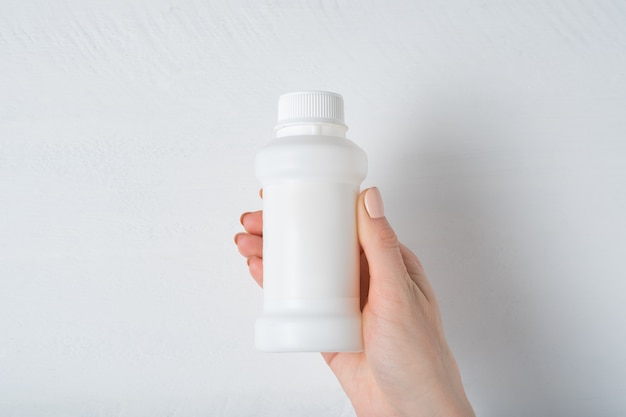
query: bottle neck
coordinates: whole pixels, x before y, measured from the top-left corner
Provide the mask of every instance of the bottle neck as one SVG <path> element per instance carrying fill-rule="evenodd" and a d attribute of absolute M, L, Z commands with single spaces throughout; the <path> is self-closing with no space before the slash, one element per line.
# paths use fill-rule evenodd
<path fill-rule="evenodd" d="M 299 123 L 289 125 L 277 126 L 275 130 L 277 138 L 289 136 L 309 135 L 320 136 L 332 136 L 345 138 L 348 128 L 345 126 L 335 124 L 319 123 Z"/>

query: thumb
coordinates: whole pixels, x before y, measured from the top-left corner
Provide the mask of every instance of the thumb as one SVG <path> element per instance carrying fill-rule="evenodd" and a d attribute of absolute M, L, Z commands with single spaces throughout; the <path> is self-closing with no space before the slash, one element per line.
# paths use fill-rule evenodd
<path fill-rule="evenodd" d="M 411 281 L 402 256 L 398 239 L 394 231 L 384 215 L 384 207 L 381 194 L 377 187 L 373 187 L 362 192 L 359 197 L 357 215 L 359 240 L 368 262 L 370 279 L 370 295 L 375 294 L 394 300 L 406 293 L 406 289 Z"/>

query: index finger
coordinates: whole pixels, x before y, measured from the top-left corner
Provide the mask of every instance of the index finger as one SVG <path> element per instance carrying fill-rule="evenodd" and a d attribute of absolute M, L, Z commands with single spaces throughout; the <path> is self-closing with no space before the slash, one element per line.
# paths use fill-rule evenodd
<path fill-rule="evenodd" d="M 254 235 L 262 236 L 262 231 L 263 225 L 262 214 L 263 214 L 262 210 L 253 212 L 245 213 L 241 216 L 241 223 L 246 231 L 247 232 Z"/>

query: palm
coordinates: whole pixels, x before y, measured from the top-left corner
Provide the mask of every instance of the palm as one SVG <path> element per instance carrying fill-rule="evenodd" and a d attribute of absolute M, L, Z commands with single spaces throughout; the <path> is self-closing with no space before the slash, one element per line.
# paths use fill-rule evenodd
<path fill-rule="evenodd" d="M 407 303 L 395 303 L 387 296 L 383 296 L 379 293 L 370 294 L 370 280 L 369 269 L 366 258 L 362 254 L 361 261 L 361 290 L 364 351 L 359 353 L 340 352 L 336 353 L 322 353 L 323 357 L 341 384 L 346 393 L 351 400 L 356 412 L 360 417 L 367 416 L 387 416 L 394 415 L 396 410 L 390 399 L 405 388 L 396 386 L 395 381 L 397 370 L 409 366 L 397 355 L 389 355 L 397 346 L 389 344 L 391 340 L 405 339 L 398 330 L 398 324 L 388 317 L 404 317 L 418 313 L 414 308 L 409 309 L 413 311 L 402 311 Z M 400 345 L 412 345 L 412 340 L 400 340 Z M 409 288 L 413 292 L 419 288 L 411 281 Z"/>
<path fill-rule="evenodd" d="M 367 359 L 367 345 L 366 351 L 357 353 L 340 352 L 338 353 L 322 353 L 323 357 L 341 384 L 346 393 L 351 400 L 356 412 L 360 416 L 373 416 L 390 415 L 386 401 L 386 396 L 381 390 L 377 382 L 373 372 Z M 367 314 L 367 308 L 364 311 L 364 320 L 366 320 Z"/>

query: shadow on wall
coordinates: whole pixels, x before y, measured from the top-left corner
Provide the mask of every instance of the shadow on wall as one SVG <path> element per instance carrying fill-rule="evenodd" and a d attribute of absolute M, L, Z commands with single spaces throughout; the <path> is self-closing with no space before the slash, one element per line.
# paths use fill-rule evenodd
<path fill-rule="evenodd" d="M 440 300 L 447 336 L 460 366 L 468 392 L 478 414 L 504 412 L 509 416 L 540 412 L 544 414 L 554 407 L 551 403 L 558 395 L 546 352 L 549 344 L 542 329 L 542 306 L 533 300 L 532 260 L 545 256 L 532 248 L 538 229 L 532 217 L 541 216 L 540 203 L 533 199 L 536 177 L 528 170 L 523 152 L 523 129 L 519 129 L 519 121 L 498 117 L 504 110 L 494 102 L 471 107 L 458 104 L 454 106 L 441 106 L 447 110 L 427 116 L 428 123 L 411 130 L 413 148 L 398 154 L 392 159 L 389 185 L 383 190 L 391 209 L 389 214 L 401 240 L 417 253 L 424 264 Z M 512 404 L 518 405 L 517 411 L 510 410 Z"/>

